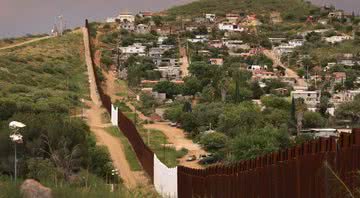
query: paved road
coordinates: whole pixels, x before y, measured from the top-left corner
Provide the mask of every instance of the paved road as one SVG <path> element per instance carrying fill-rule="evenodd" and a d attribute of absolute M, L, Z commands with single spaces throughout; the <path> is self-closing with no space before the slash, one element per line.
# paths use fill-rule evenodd
<path fill-rule="evenodd" d="M 124 154 L 124 148 L 119 138 L 117 138 L 109 134 L 105 129 L 109 124 L 103 122 L 103 114 L 106 110 L 103 108 L 101 108 L 101 104 L 99 96 L 97 93 L 97 90 L 93 68 L 90 53 L 90 48 L 88 40 L 87 28 L 83 28 L 84 41 L 85 49 L 85 55 L 90 85 L 90 91 L 91 101 L 87 101 L 87 105 L 91 107 L 86 112 L 85 114 L 88 119 L 88 123 L 92 132 L 95 134 L 98 144 L 105 145 L 109 151 L 114 167 L 118 169 L 120 176 L 124 181 L 125 185 L 129 188 L 133 188 L 136 187 L 140 178 L 136 173 L 132 172 Z"/>
<path fill-rule="evenodd" d="M 307 87 L 307 84 L 305 80 L 297 75 L 297 72 L 287 67 L 282 63 L 280 59 L 273 51 L 269 50 L 265 50 L 263 51 L 264 55 L 273 60 L 274 67 L 275 66 L 280 66 L 284 68 L 285 70 L 285 77 L 292 78 L 296 79 L 297 82 L 296 85 L 302 87 Z"/>
<path fill-rule="evenodd" d="M 45 36 L 47 37 L 42 37 L 33 39 L 31 40 L 16 44 L 7 46 L 5 47 L 0 48 L 0 52 L 1 50 L 5 50 L 21 46 L 36 42 L 47 39 L 52 38 L 52 36 Z"/>

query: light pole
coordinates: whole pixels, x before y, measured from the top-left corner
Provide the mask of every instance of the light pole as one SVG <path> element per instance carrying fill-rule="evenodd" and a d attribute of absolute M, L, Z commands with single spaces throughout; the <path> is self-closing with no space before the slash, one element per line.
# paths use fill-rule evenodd
<path fill-rule="evenodd" d="M 111 172 L 111 180 L 112 178 L 111 187 L 111 192 L 114 192 L 115 188 L 114 189 L 115 178 L 117 178 L 119 174 L 118 169 L 113 169 Z"/>
<path fill-rule="evenodd" d="M 17 174 L 17 144 L 19 144 L 23 143 L 23 137 L 20 133 L 19 131 L 20 129 L 25 127 L 26 125 L 20 122 L 16 121 L 13 121 L 9 123 L 9 127 L 11 131 L 10 138 L 12 142 L 14 142 L 15 151 L 14 154 L 14 180 L 16 184 Z"/>

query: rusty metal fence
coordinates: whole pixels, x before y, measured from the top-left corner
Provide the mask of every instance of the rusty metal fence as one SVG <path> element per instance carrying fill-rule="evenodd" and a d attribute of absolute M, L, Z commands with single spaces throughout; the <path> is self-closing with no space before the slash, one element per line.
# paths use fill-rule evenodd
<path fill-rule="evenodd" d="M 206 198 L 233 198 L 242 197 L 246 198 L 250 197 L 265 198 L 297 198 L 304 197 L 308 198 L 343 197 L 346 190 L 340 179 L 348 186 L 348 190 L 353 191 L 359 184 L 360 179 L 356 173 L 360 168 L 360 129 L 354 129 L 352 134 L 342 134 L 339 139 L 333 138 L 322 138 L 288 149 L 276 152 L 250 160 L 240 162 L 234 165 L 228 166 L 215 166 L 200 170 L 179 166 L 178 169 L 178 198 L 185 198 L 197 197 Z M 152 183 L 154 180 L 154 153 L 144 142 L 132 121 L 119 111 L 118 114 L 118 125 L 131 144 L 144 170 L 150 176 Z M 96 71 L 96 66 L 93 64 L 97 88 L 103 105 L 111 114 L 111 99 L 103 90 Z M 86 26 L 89 30 L 88 22 L 86 19 Z"/>
<path fill-rule="evenodd" d="M 360 167 L 360 129 L 355 129 L 352 134 L 342 134 L 338 141 L 334 138 L 323 138 L 309 142 L 293 148 L 273 153 L 251 160 L 240 162 L 232 166 L 217 166 L 208 168 L 203 170 L 199 170 L 183 167 L 178 167 L 178 198 L 195 197 L 206 197 L 210 198 L 214 197 L 262 197 L 267 198 L 312 197 L 316 198 L 329 197 L 340 197 L 346 195 L 346 188 L 337 177 L 338 176 L 349 188 L 349 190 L 354 190 L 360 180 L 356 172 Z"/>
<path fill-rule="evenodd" d="M 154 154 L 148 146 L 144 142 L 132 121 L 119 111 L 118 114 L 118 127 L 124 134 L 127 138 L 131 144 L 137 156 L 137 157 L 146 173 L 148 174 L 152 182 L 153 180 Z M 92 64 L 94 72 L 96 84 L 99 96 L 102 104 L 109 114 L 111 114 L 111 107 L 112 103 L 111 101 L 111 97 L 105 93 L 102 87 L 102 83 L 99 79 L 96 66 L 95 66 L 93 58 L 93 52 L 90 46 Z M 87 19 L 84 26 L 89 30 L 89 24 Z M 90 31 L 88 31 L 89 37 L 90 38 Z M 91 43 L 88 45 L 91 46 Z"/>

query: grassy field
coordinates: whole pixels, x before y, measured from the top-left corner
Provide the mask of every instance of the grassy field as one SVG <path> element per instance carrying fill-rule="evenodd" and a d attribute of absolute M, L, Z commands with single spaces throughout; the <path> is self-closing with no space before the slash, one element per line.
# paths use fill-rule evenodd
<path fill-rule="evenodd" d="M 142 169 L 142 167 L 141 167 L 134 151 L 131 145 L 128 140 L 118 128 L 119 127 L 111 127 L 107 128 L 107 130 L 109 133 L 115 137 L 119 137 L 124 148 L 124 152 L 126 156 L 126 158 L 129 164 L 132 171 L 141 171 Z"/>
<path fill-rule="evenodd" d="M 137 198 L 144 197 L 153 198 L 160 197 L 153 191 L 151 191 L 143 187 L 139 187 L 135 189 L 129 190 L 124 187 L 121 183 L 115 185 L 115 191 L 110 193 L 110 185 L 107 184 L 102 180 L 92 175 L 83 175 L 86 180 L 81 183 L 71 185 L 67 183 L 60 183 L 56 184 L 52 183 L 44 183 L 43 185 L 47 186 L 52 190 L 52 194 L 54 198 L 61 198 L 65 197 L 70 198 L 96 198 L 100 197 L 113 198 L 119 197 L 128 198 Z M 16 185 L 8 178 L 2 177 L 0 180 L 0 198 L 21 198 L 20 187 L 21 181 Z"/>
<path fill-rule="evenodd" d="M 177 159 L 183 157 L 187 152 L 184 150 L 176 151 L 175 148 L 169 147 L 167 146 L 169 143 L 166 136 L 161 131 L 157 130 L 147 130 L 143 128 L 142 123 L 139 123 L 139 118 L 136 119 L 139 133 L 142 137 L 144 142 L 149 145 L 152 151 L 154 151 L 160 160 L 168 166 L 173 167 L 179 163 Z M 128 141 L 122 133 L 119 133 L 118 129 L 112 127 L 108 131 L 113 135 L 120 138 L 122 142 L 125 147 L 125 151 L 127 159 L 129 162 L 133 170 L 138 170 L 138 162 L 136 156 L 131 147 Z M 130 108 L 123 103 L 119 101 L 115 103 L 124 114 L 134 122 L 135 122 L 135 118 L 136 114 L 130 110 Z"/>
<path fill-rule="evenodd" d="M 88 98 L 88 85 L 84 60 L 84 54 L 82 36 L 81 32 L 73 32 L 60 37 L 53 38 L 6 50 L 0 51 L 0 98 L 15 101 L 19 107 L 25 109 L 29 108 L 40 112 L 44 109 L 49 109 L 61 112 L 67 112 L 81 105 L 79 98 Z"/>
<path fill-rule="evenodd" d="M 157 156 L 161 161 L 169 167 L 174 167 L 179 164 L 178 163 L 178 158 L 180 158 L 186 155 L 187 151 L 183 150 L 178 151 L 173 147 L 169 147 L 170 142 L 169 144 L 167 137 L 162 133 L 164 132 L 157 130 L 148 130 L 141 127 L 137 127 L 144 141 L 151 149 Z"/>

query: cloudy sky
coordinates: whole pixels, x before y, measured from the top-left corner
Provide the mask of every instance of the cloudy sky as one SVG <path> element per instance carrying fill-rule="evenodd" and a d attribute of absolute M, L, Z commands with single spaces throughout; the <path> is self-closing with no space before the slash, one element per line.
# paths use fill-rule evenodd
<path fill-rule="evenodd" d="M 157 11 L 179 4 L 189 2 L 192 0 L 0 0 L 0 37 L 9 37 L 21 35 L 28 33 L 48 33 L 53 26 L 56 16 L 63 15 L 66 21 L 67 27 L 81 26 L 85 18 L 89 18 L 91 20 L 103 20 L 108 16 L 112 16 L 121 11 L 131 11 L 135 13 L 142 10 L 148 10 Z M 360 0 L 311 0 L 321 5 L 327 2 L 335 5 L 343 9 L 350 10 L 355 9 L 357 13 L 359 13 L 360 7 Z"/>

